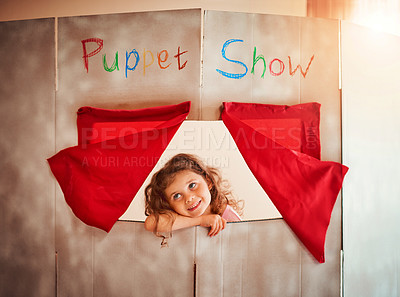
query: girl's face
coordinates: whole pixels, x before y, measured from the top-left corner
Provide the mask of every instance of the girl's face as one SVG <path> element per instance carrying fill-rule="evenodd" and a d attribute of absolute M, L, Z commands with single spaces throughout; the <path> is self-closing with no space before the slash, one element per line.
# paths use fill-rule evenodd
<path fill-rule="evenodd" d="M 190 170 L 184 170 L 177 173 L 174 179 L 166 189 L 165 194 L 172 209 L 177 213 L 184 216 L 195 217 L 210 213 L 210 206 L 211 198 L 210 189 L 211 187 L 202 176 Z"/>

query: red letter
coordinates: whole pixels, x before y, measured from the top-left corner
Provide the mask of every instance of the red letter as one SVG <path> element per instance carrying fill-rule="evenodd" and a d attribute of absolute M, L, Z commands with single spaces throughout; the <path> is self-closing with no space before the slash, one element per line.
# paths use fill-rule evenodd
<path fill-rule="evenodd" d="M 187 53 L 187 51 L 185 51 L 181 53 L 180 51 L 180 47 L 178 47 L 178 51 L 177 55 L 173 56 L 178 59 L 178 69 L 181 70 L 186 66 L 187 62 L 186 60 L 182 66 L 181 65 L 180 60 L 180 56 L 185 53 Z"/>
<path fill-rule="evenodd" d="M 280 60 L 278 59 L 274 59 L 270 62 L 269 66 L 270 74 L 274 76 L 278 76 L 282 74 L 284 70 L 284 63 Z M 279 61 L 280 67 L 280 71 L 278 72 L 274 72 L 272 69 L 272 64 L 277 61 L 278 63 Z"/>
<path fill-rule="evenodd" d="M 165 69 L 169 67 L 171 64 L 170 62 L 167 66 L 163 66 L 161 65 L 162 61 L 163 63 L 167 61 L 169 54 L 168 56 L 168 51 L 166 50 L 162 50 L 161 52 L 157 53 L 158 60 L 158 64 L 161 69 Z M 164 59 L 161 58 L 161 54 L 164 53 Z"/>
<path fill-rule="evenodd" d="M 100 52 L 103 47 L 103 40 L 99 38 L 90 38 L 88 39 L 80 41 L 82 42 L 83 50 L 83 56 L 85 68 L 87 71 L 88 73 L 88 58 L 91 57 L 92 57 Z M 98 46 L 98 48 L 88 54 L 87 52 L 86 45 L 87 42 L 96 42 Z"/>

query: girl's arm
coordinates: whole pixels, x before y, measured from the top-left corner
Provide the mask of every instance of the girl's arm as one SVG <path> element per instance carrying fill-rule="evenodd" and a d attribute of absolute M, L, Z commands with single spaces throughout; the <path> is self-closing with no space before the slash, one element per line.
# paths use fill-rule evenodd
<path fill-rule="evenodd" d="M 203 215 L 198 217 L 193 218 L 180 215 L 173 213 L 175 219 L 171 231 L 170 226 L 171 216 L 163 214 L 159 215 L 158 227 L 155 218 L 153 215 L 148 216 L 145 221 L 145 229 L 149 231 L 153 232 L 157 229 L 158 232 L 168 232 L 180 229 L 196 226 L 210 227 L 209 236 L 213 236 L 217 235 L 220 231 L 224 229 L 226 225 L 226 220 L 221 217 L 221 216 L 214 214 Z"/>

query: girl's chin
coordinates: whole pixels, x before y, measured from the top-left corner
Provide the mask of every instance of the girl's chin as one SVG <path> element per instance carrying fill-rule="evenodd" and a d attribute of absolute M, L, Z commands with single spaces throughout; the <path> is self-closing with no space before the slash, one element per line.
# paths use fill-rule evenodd
<path fill-rule="evenodd" d="M 196 218 L 194 217 L 199 217 L 203 215 L 204 213 L 204 211 L 198 211 L 194 212 L 191 212 L 186 215 L 186 216 Z"/>

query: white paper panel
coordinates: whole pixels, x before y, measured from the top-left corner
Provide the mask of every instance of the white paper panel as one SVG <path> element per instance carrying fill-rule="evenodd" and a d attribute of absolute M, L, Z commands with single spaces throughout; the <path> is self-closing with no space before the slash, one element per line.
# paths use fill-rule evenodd
<path fill-rule="evenodd" d="M 197 155 L 209 166 L 219 169 L 222 177 L 228 181 L 235 197 L 244 202 L 242 220 L 253 220 L 277 218 L 282 217 L 257 181 L 245 162 L 238 149 L 232 137 L 222 121 L 184 121 L 179 129 L 160 158 L 160 159 L 139 190 L 126 212 L 121 218 L 121 220 L 145 221 L 144 208 L 144 189 L 149 184 L 151 179 L 154 174 L 163 167 L 165 163 L 178 153 L 185 153 Z M 149 160 L 140 160 L 144 162 L 149 162 Z"/>
<path fill-rule="evenodd" d="M 400 186 L 399 182 L 400 172 L 400 119 L 398 114 L 400 109 L 400 88 L 398 71 L 400 67 L 400 38 L 358 26 L 347 22 L 342 22 L 342 51 L 343 61 L 342 65 L 343 87 L 343 158 L 345 163 L 351 168 L 343 188 L 343 208 L 344 282 L 345 296 L 400 296 L 400 278 L 399 274 L 400 262 L 400 219 L 399 215 L 400 205 Z"/>

